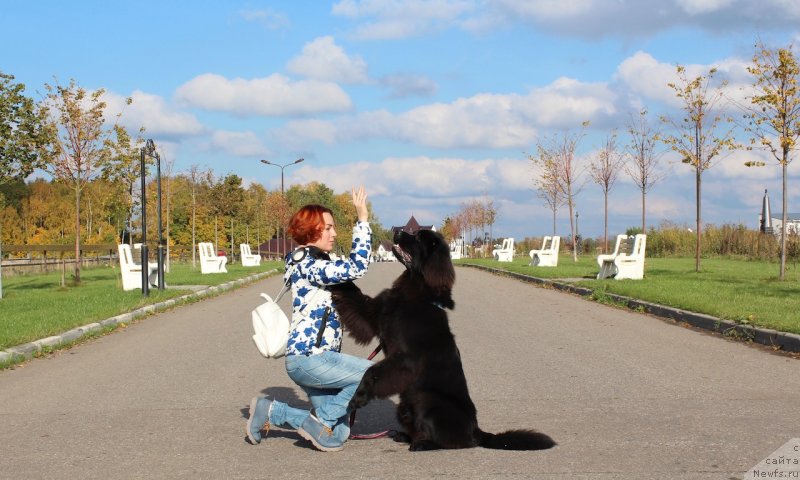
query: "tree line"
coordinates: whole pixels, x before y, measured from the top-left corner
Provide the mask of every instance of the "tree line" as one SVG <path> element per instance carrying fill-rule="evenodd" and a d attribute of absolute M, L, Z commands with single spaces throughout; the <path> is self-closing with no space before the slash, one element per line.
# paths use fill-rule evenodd
<path fill-rule="evenodd" d="M 145 149 L 144 129 L 131 133 L 118 123 L 123 111 L 107 119 L 107 104 L 101 100 L 105 90 L 87 91 L 72 80 L 66 85 L 45 85 L 46 95 L 39 103 L 26 96 L 23 84 L 15 83 L 12 75 L 0 72 L 0 244 L 75 244 L 75 259 L 80 259 L 82 244 L 117 243 L 139 235 L 142 230 L 142 219 L 146 218 L 148 232 L 157 232 L 158 207 L 156 181 L 152 173 L 155 155 Z M 357 217 L 348 192 L 338 194 L 320 182 L 291 186 L 285 192 L 271 191 L 256 182 L 244 188 L 242 179 L 234 174 L 218 177 L 211 171 L 194 165 L 186 172 L 172 172 L 173 163 L 166 161 L 161 174 L 162 223 L 167 246 L 193 246 L 202 241 L 211 241 L 220 248 L 238 252 L 239 243 L 260 244 L 280 234 L 290 215 L 303 204 L 316 203 L 331 207 L 338 225 L 337 250 L 348 251 L 352 242 L 350 228 Z M 390 235 L 373 215 L 371 219 L 376 241 L 388 239 Z M 142 158 L 148 170 L 144 198 L 140 187 Z M 25 180 L 36 170 L 45 171 L 51 179 Z M 80 283 L 80 261 L 75 261 L 74 281 Z M 143 216 L 141 210 L 143 202 L 148 213 Z"/>
<path fill-rule="evenodd" d="M 527 156 L 538 172 L 534 181 L 538 195 L 553 214 L 553 235 L 558 211 L 566 205 L 569 214 L 573 256 L 577 260 L 576 227 L 573 221 L 576 197 L 589 180 L 598 185 L 604 193 L 604 227 L 603 248 L 608 249 L 608 197 L 621 172 L 626 172 L 641 192 L 641 231 L 646 232 L 646 196 L 665 173 L 659 166 L 660 157 L 668 151 L 674 152 L 683 163 L 693 169 L 695 186 L 695 270 L 700 271 L 703 235 L 702 210 L 702 175 L 727 154 L 739 149 L 764 151 L 782 171 L 782 226 L 780 234 L 780 255 L 779 278 L 784 280 L 787 251 L 787 169 L 795 154 L 800 133 L 800 94 L 797 89 L 800 66 L 792 45 L 772 49 L 759 41 L 755 46 L 751 64 L 746 68 L 753 82 L 746 91 L 731 92 L 725 79 L 718 80 L 718 68 L 713 67 L 701 75 L 691 76 L 684 65 L 676 65 L 676 80 L 665 84 L 674 92 L 681 106 L 679 113 L 651 118 L 646 107 L 631 116 L 625 128 L 628 134 L 628 144 L 619 146 L 616 130 L 610 134 L 587 162 L 583 163 L 576 157 L 577 146 L 584 137 L 588 122 L 583 122 L 577 129 L 540 138 L 535 151 Z M 764 166 L 768 162 L 748 161 L 747 166 Z"/>

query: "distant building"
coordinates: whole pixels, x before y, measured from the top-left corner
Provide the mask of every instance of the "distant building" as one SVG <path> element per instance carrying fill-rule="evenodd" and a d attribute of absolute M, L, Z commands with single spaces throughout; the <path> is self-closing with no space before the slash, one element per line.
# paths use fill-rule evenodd
<path fill-rule="evenodd" d="M 760 233 L 772 233 L 780 236 L 783 224 L 782 213 L 771 214 L 770 202 L 766 188 L 762 202 L 762 210 L 758 220 Z M 786 226 L 787 234 L 800 234 L 800 213 L 787 213 L 787 224 Z"/>
<path fill-rule="evenodd" d="M 377 248 L 374 256 L 375 260 L 381 262 L 392 261 L 392 262 L 397 260 L 394 254 L 392 249 L 393 245 L 391 241 L 384 241 L 379 244 Z"/>
<path fill-rule="evenodd" d="M 391 229 L 393 236 L 401 231 L 412 234 L 420 230 L 429 230 L 436 231 L 435 227 L 432 225 L 421 226 L 418 222 L 413 215 L 412 215 L 405 226 L 393 226 Z"/>
<path fill-rule="evenodd" d="M 800 213 L 787 213 L 787 235 L 800 235 Z M 778 236 L 781 234 L 782 224 L 782 213 L 776 213 L 771 216 L 772 232 Z"/>
<path fill-rule="evenodd" d="M 274 238 L 261 244 L 255 249 L 251 247 L 251 250 L 253 254 L 257 253 L 266 258 L 271 259 L 283 259 L 287 253 L 292 251 L 299 246 L 299 245 L 290 238 L 286 238 L 285 241 L 280 238 Z"/>

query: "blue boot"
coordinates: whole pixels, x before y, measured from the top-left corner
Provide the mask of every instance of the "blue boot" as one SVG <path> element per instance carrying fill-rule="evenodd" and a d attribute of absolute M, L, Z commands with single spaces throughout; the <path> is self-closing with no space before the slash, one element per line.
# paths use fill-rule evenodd
<path fill-rule="evenodd" d="M 256 396 L 251 401 L 246 429 L 247 436 L 252 444 L 256 444 L 260 443 L 261 439 L 267 435 L 270 427 L 269 418 L 269 412 L 273 402 L 262 396 Z"/>
<path fill-rule="evenodd" d="M 343 449 L 343 443 L 334 436 L 332 429 L 321 423 L 315 416 L 310 414 L 298 430 L 298 433 L 304 438 L 310 441 L 319 450 L 327 452 L 338 451 Z"/>

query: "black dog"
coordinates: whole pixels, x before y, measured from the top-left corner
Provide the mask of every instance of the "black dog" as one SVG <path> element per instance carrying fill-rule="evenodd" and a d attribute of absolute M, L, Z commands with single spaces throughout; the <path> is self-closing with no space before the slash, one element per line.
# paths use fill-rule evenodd
<path fill-rule="evenodd" d="M 367 370 L 351 402 L 351 406 L 358 408 L 365 405 L 373 398 L 384 398 L 399 393 L 400 402 L 397 408 L 398 419 L 405 432 L 396 435 L 394 440 L 409 443 L 411 451 L 440 449 L 480 447 L 513 450 L 539 450 L 553 447 L 556 443 L 547 435 L 530 430 L 513 430 L 498 434 L 483 432 L 478 426 L 476 409 L 470 397 L 457 346 L 449 327 L 446 309 L 454 309 L 451 291 L 456 277 L 450 257 L 449 249 L 442 236 L 434 231 L 422 230 L 413 235 L 402 232 L 395 236 L 394 255 L 406 266 L 406 271 L 397 278 L 391 287 L 372 298 L 363 294 L 358 287 L 350 283 L 331 288 L 334 303 L 349 334 L 357 343 L 366 344 L 378 336 L 386 356 Z"/>

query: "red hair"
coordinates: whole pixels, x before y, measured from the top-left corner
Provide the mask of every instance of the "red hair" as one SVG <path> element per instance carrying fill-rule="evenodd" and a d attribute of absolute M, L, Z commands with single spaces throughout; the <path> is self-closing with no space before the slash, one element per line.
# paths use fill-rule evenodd
<path fill-rule="evenodd" d="M 303 246 L 316 241 L 321 237 L 321 233 L 325 226 L 323 214 L 327 212 L 333 216 L 333 212 L 328 208 L 314 203 L 303 207 L 292 216 L 289 222 L 287 230 L 295 242 Z"/>

